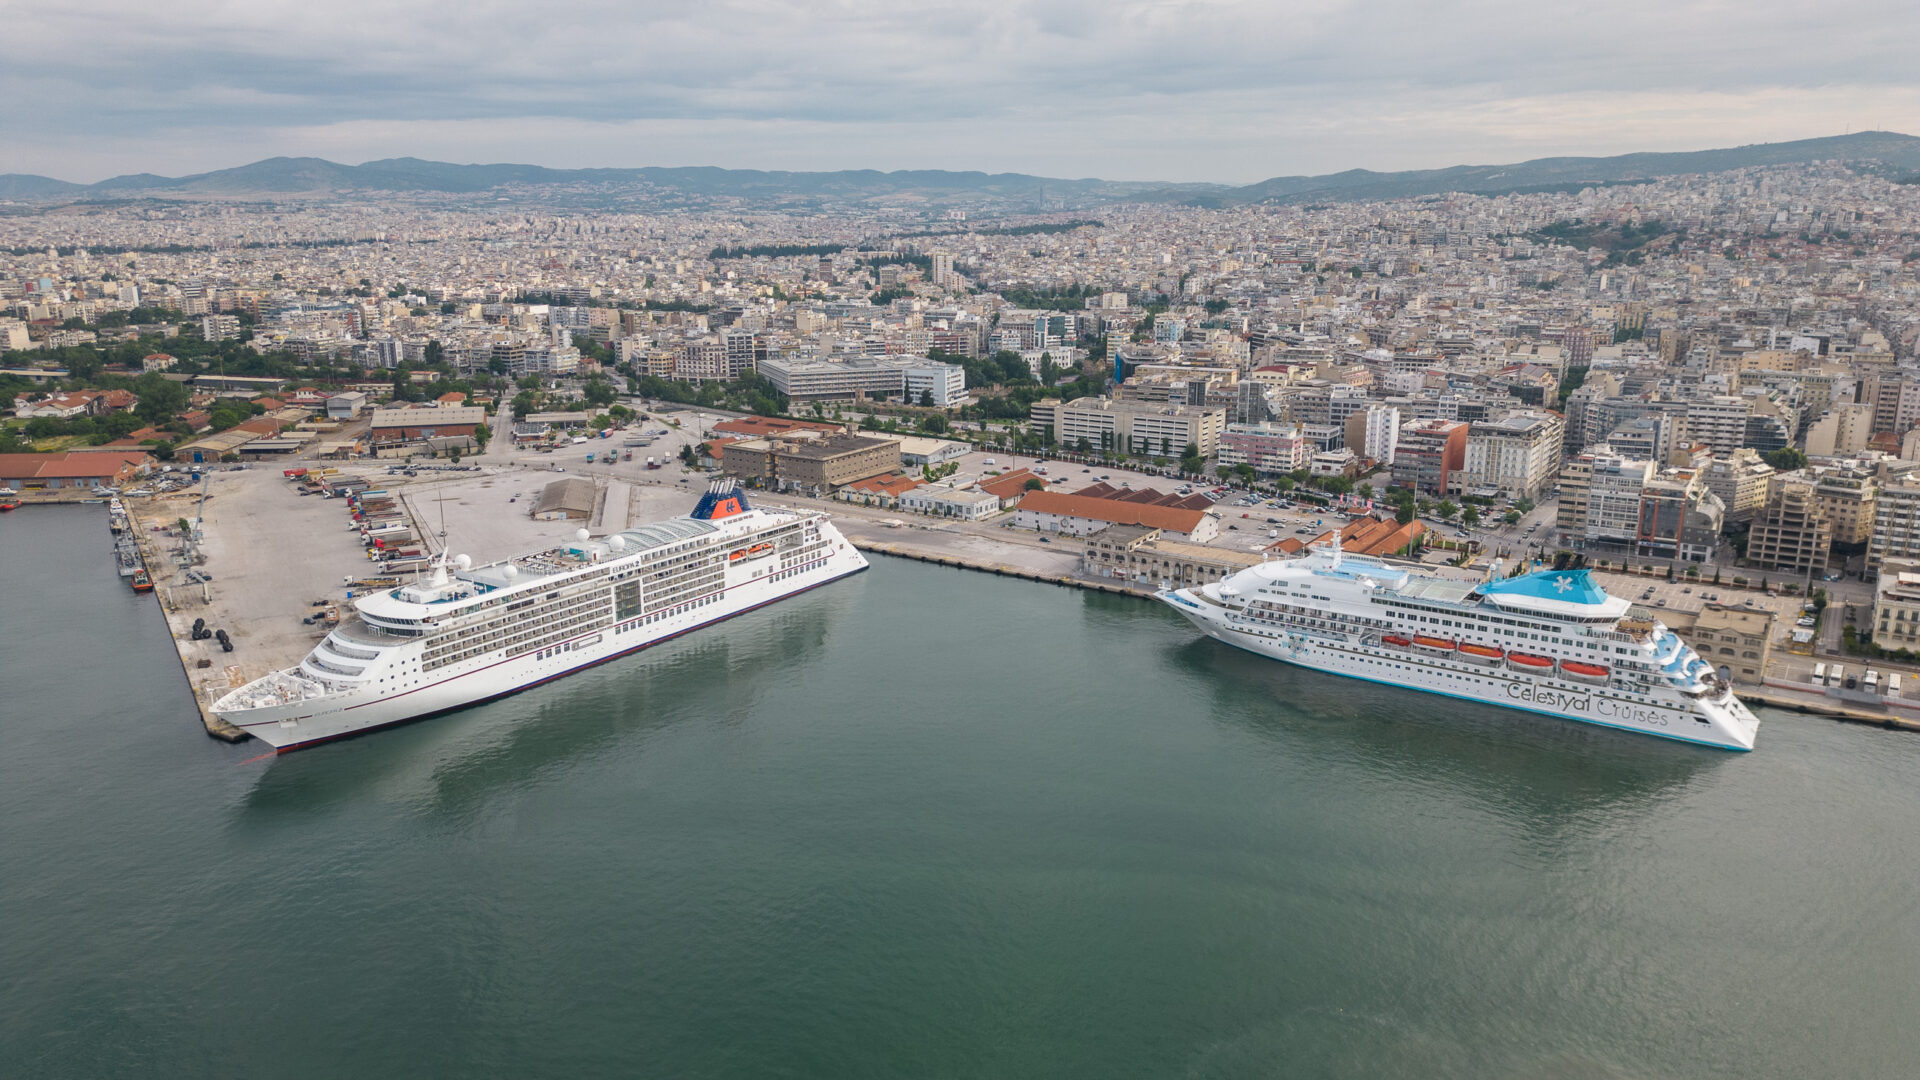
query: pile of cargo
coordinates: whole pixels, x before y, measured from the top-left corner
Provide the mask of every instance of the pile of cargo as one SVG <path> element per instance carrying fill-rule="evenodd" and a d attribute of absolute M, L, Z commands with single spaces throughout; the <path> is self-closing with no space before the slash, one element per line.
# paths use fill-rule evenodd
<path fill-rule="evenodd" d="M 361 476 L 341 473 L 338 469 L 313 470 L 300 468 L 283 470 L 287 480 L 298 485 L 300 494 L 345 500 L 349 509 L 350 528 L 359 534 L 369 560 L 377 564 L 379 573 L 385 575 L 411 572 L 428 568 L 428 559 L 419 534 L 394 493 Z"/>
<path fill-rule="evenodd" d="M 418 533 L 396 497 L 388 490 L 366 487 L 347 496 L 353 522 L 367 550 L 368 558 L 377 563 L 384 574 L 404 573 L 427 568 L 428 561 Z"/>

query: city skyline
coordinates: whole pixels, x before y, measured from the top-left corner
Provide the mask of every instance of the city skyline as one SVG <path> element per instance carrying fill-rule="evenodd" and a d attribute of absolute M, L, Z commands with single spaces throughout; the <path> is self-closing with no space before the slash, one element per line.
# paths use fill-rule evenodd
<path fill-rule="evenodd" d="M 0 140 L 10 170 L 90 182 L 129 172 L 196 173 L 279 155 L 358 161 L 404 156 L 460 161 L 527 161 L 558 168 L 687 165 L 801 170 L 929 168 L 1131 180 L 1234 183 L 1351 168 L 1384 170 L 1767 142 L 1900 126 L 1920 109 L 1920 82 L 1899 54 L 1920 23 L 1909 6 L 1852 4 L 1845 14 L 1747 6 L 1735 22 L 1711 4 L 1557 13 L 1550 21 L 1520 7 L 1444 15 L 1340 4 L 1280 10 L 1260 5 L 1082 4 L 1062 1 L 940 13 L 850 2 L 826 12 L 742 3 L 701 11 L 579 3 L 531 22 L 520 9 L 480 7 L 453 24 L 404 5 L 169 5 L 164 11 L 112 3 L 15 19 L 16 56 L 0 82 L 20 108 Z"/>

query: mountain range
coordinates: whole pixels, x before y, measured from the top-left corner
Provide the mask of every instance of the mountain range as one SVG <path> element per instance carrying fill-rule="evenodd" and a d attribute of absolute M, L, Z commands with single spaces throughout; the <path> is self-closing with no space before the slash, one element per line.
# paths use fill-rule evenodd
<path fill-rule="evenodd" d="M 692 167 L 556 169 L 520 164 L 456 164 L 401 157 L 348 166 L 318 158 L 272 158 L 239 167 L 179 177 L 140 173 L 83 185 L 32 174 L 0 174 L 0 200 L 87 200 L 173 196 L 309 197 L 376 192 L 471 194 L 535 191 L 568 187 L 669 196 L 742 199 L 759 203 L 880 200 L 904 196 L 934 200 L 989 199 L 1083 205 L 1126 200 L 1212 205 L 1349 201 L 1415 197 L 1456 192 L 1488 194 L 1573 188 L 1760 166 L 1832 160 L 1873 164 L 1888 175 L 1920 174 L 1920 137 L 1872 130 L 1840 136 L 1696 151 L 1534 159 L 1520 163 L 1392 172 L 1353 170 L 1324 175 L 1275 177 L 1245 186 L 1050 178 L 1021 174 L 932 170 L 791 172 Z"/>

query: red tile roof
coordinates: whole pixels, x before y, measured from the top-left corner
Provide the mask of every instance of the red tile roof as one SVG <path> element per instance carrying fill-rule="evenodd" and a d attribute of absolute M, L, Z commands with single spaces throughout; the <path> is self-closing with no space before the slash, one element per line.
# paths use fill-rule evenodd
<path fill-rule="evenodd" d="M 1039 477 L 1024 467 L 996 477 L 979 481 L 978 488 L 998 497 L 1004 504 L 1008 499 L 1022 496 L 1026 490 L 1026 481 L 1035 479 L 1040 480 L 1043 488 L 1046 482 L 1044 478 Z"/>

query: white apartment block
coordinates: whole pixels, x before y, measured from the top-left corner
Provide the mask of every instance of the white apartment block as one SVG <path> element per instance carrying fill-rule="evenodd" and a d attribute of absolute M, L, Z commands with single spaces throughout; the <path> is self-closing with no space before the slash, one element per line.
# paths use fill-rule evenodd
<path fill-rule="evenodd" d="M 897 361 L 867 358 L 832 361 L 771 353 L 758 362 L 758 369 L 780 392 L 797 401 L 818 400 L 849 400 L 861 397 L 880 398 L 898 397 L 904 392 L 904 365 Z"/>
<path fill-rule="evenodd" d="M 1558 472 L 1564 434 L 1564 421 L 1557 413 L 1524 411 L 1512 413 L 1500 420 L 1474 422 L 1469 429 L 1464 467 L 1466 488 L 1496 488 L 1503 497 L 1536 499 Z"/>
<path fill-rule="evenodd" d="M 1920 482 L 1894 482 L 1881 487 L 1875 509 L 1874 525 L 1868 545 L 1866 566 L 1869 571 L 1879 571 L 1888 559 L 1920 559 Z"/>
<path fill-rule="evenodd" d="M 951 408 L 966 401 L 965 370 L 960 366 L 929 361 L 902 367 L 905 400 L 910 404 L 921 404 L 925 398 L 930 398 L 933 405 L 940 408 Z"/>
<path fill-rule="evenodd" d="M 1363 451 L 1364 456 L 1386 465 L 1392 465 L 1400 431 L 1400 414 L 1397 408 L 1386 406 L 1374 406 L 1367 411 Z"/>
<path fill-rule="evenodd" d="M 1086 397 L 1062 404 L 1056 408 L 1056 440 L 1063 446 L 1075 446 L 1082 437 L 1094 448 L 1106 446 L 1131 452 L 1177 456 L 1191 443 L 1205 456 L 1214 453 L 1225 428 L 1226 408 L 1117 401 L 1109 398 Z"/>
<path fill-rule="evenodd" d="M 1751 412 L 1750 404 L 1739 396 L 1715 395 L 1688 403 L 1685 424 L 1686 440 L 1691 443 L 1707 445 L 1715 456 L 1729 455 L 1746 444 L 1746 424 Z"/>

